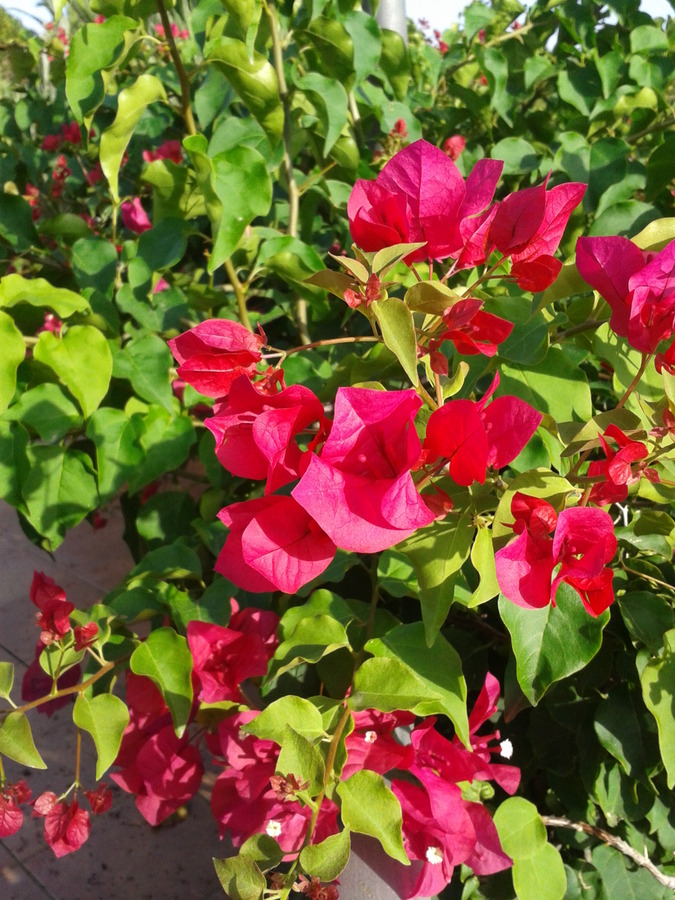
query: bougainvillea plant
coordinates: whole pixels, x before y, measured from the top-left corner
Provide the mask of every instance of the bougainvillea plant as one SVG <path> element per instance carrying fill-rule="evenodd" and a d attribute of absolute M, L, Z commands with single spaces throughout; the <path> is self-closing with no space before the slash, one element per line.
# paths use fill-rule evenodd
<path fill-rule="evenodd" d="M 50 30 L 43 44 L 54 92 L 19 81 L 3 108 L 0 315 L 0 487 L 31 540 L 52 551 L 78 521 L 105 528 L 105 505 L 121 503 L 136 564 L 123 583 L 90 609 L 77 610 L 57 581 L 38 571 L 26 592 L 37 628 L 17 701 L 12 663 L 0 665 L 0 836 L 11 840 L 32 808 L 56 857 L 78 851 L 120 788 L 153 827 L 189 805 L 210 771 L 214 826 L 236 852 L 214 864 L 230 898 L 337 898 L 355 833 L 380 845 L 392 889 L 401 897 L 606 897 L 612 889 L 660 899 L 675 885 L 675 828 L 667 799 L 675 783 L 673 583 L 675 444 L 675 225 L 669 177 L 667 30 L 649 21 L 599 27 L 595 4 L 535 6 L 521 28 L 508 1 L 467 8 L 464 30 L 405 44 L 354 3 L 300 4 L 94 0 L 89 16 L 72 4 L 69 31 Z M 73 702 L 78 749 L 74 781 L 65 789 L 36 792 L 10 766 L 45 767 L 31 734 L 29 713 L 51 714 Z M 546 145 L 540 112 L 555 74 L 561 133 Z M 97 747 L 96 772 L 86 773 L 79 750 L 85 731 Z M 593 42 L 594 71 L 568 59 L 581 40 Z M 32 117 L 33 163 L 19 123 Z M 624 183 L 606 182 L 608 169 L 623 164 Z M 35 38 L 23 47 L 26 64 L 41 51 Z"/>

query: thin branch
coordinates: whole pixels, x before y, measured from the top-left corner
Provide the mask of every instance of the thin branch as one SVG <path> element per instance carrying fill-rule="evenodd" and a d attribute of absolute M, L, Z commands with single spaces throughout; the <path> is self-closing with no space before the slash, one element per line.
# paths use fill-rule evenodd
<path fill-rule="evenodd" d="M 192 111 L 190 96 L 190 86 L 186 71 L 184 67 L 171 29 L 171 24 L 163 0 L 157 0 L 157 5 L 164 30 L 164 36 L 168 43 L 169 51 L 177 73 L 181 90 L 181 111 L 188 134 L 193 135 L 198 134 Z"/>
<path fill-rule="evenodd" d="M 228 258 L 224 263 L 224 267 L 234 291 L 236 299 L 240 323 L 250 331 L 253 331 L 247 311 L 246 300 L 246 293 L 242 284 L 238 277 L 232 261 Z"/>
<path fill-rule="evenodd" d="M 587 834 L 596 838 L 617 850 L 630 859 L 637 865 L 644 868 L 662 885 L 675 890 L 675 877 L 664 874 L 645 854 L 641 854 L 635 850 L 624 840 L 600 828 L 592 826 L 582 822 L 574 822 L 564 817 L 550 816 L 542 816 L 543 823 L 549 827 L 563 827 Z"/>

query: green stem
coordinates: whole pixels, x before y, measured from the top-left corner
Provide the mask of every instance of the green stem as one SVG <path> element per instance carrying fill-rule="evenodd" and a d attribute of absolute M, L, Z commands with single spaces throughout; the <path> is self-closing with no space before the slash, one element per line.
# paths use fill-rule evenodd
<path fill-rule="evenodd" d="M 24 713 L 30 710 L 38 707 L 55 699 L 68 696 L 77 693 L 84 693 L 85 690 L 113 669 L 127 657 L 112 662 L 108 662 L 96 673 L 80 684 L 62 688 L 16 708 L 17 712 Z M 6 710 L 3 714 L 11 712 L 11 710 Z"/>
<path fill-rule="evenodd" d="M 287 234 L 293 237 L 298 237 L 299 205 L 299 193 L 294 174 L 291 154 L 292 140 L 289 93 L 285 77 L 282 47 L 278 20 L 274 3 L 270 0 L 262 0 L 269 21 L 272 44 L 274 68 L 277 76 L 280 97 L 284 113 L 283 130 L 283 148 L 282 167 L 287 183 L 289 207 Z M 308 330 L 307 304 L 305 298 L 299 297 L 294 302 L 295 320 L 300 339 L 303 344 L 309 344 L 311 339 Z"/>
<path fill-rule="evenodd" d="M 253 331 L 249 318 L 246 303 L 246 293 L 233 265 L 231 259 L 227 259 L 224 263 L 224 267 L 234 291 L 236 299 L 239 318 L 242 325 L 250 331 Z"/>
<path fill-rule="evenodd" d="M 170 55 L 174 64 L 178 76 L 181 92 L 181 112 L 188 135 L 198 134 L 192 111 L 190 95 L 190 86 L 186 71 L 183 65 L 171 28 L 171 24 L 163 0 L 157 0 L 157 6 L 169 48 Z"/>

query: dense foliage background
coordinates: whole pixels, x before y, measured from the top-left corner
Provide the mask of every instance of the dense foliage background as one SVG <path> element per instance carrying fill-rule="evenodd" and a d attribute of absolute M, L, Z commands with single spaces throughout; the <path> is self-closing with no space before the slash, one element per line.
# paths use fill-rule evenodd
<path fill-rule="evenodd" d="M 460 26 L 438 35 L 410 26 L 408 46 L 351 0 L 278 3 L 255 0 L 74 0 L 58 3 L 55 22 L 44 35 L 29 35 L 2 14 L 0 78 L 0 496 L 15 508 L 27 538 L 50 552 L 85 517 L 94 525 L 110 503 L 121 503 L 136 566 L 122 585 L 90 610 L 72 613 L 79 626 L 97 623 L 96 653 L 57 641 L 42 652 L 42 668 L 55 682 L 80 664 L 82 682 L 104 672 L 79 694 L 75 724 L 95 737 L 102 773 L 115 759 L 128 718 L 112 699 L 112 677 L 127 667 L 158 685 L 178 731 L 195 721 L 186 630 L 192 620 L 227 626 L 230 601 L 283 615 L 281 645 L 261 686 L 265 704 L 291 696 L 343 699 L 362 658 L 365 639 L 423 621 L 409 664 L 412 679 L 428 646 L 454 648 L 471 702 L 490 671 L 503 687 L 501 734 L 512 741 L 526 805 L 502 807 L 495 817 L 503 847 L 517 862 L 513 869 L 482 879 L 458 867 L 447 897 L 666 898 L 675 876 L 675 819 L 671 799 L 675 770 L 674 494 L 675 376 L 650 365 L 622 410 L 615 407 L 640 368 L 640 354 L 609 330 L 607 306 L 580 277 L 573 263 L 577 236 L 625 235 L 656 252 L 675 238 L 675 157 L 673 55 L 675 26 L 639 12 L 637 0 L 540 2 L 527 9 L 514 0 L 470 4 Z M 353 255 L 345 207 L 356 178 L 372 179 L 393 154 L 419 137 L 448 150 L 465 178 L 479 158 L 505 161 L 497 198 L 541 182 L 583 182 L 589 187 L 568 226 L 558 255 L 567 261 L 554 285 L 532 296 L 505 278 L 474 293 L 515 327 L 494 357 L 450 352 L 442 397 L 477 397 L 500 371 L 499 395 L 519 396 L 545 415 L 542 426 L 495 486 L 445 487 L 463 514 L 375 557 L 340 551 L 322 577 L 296 594 L 248 594 L 212 571 L 227 531 L 216 515 L 223 506 L 262 495 L 259 483 L 229 475 L 216 460 L 214 436 L 203 424 L 213 402 L 178 378 L 167 340 L 211 317 L 264 328 L 266 346 L 281 349 L 286 383 L 309 387 L 330 410 L 339 386 L 410 387 L 396 340 L 329 343 L 337 338 L 373 336 L 369 320 L 345 304 L 328 275 L 308 279 Z M 614 565 L 616 604 L 594 620 L 562 590 L 556 610 L 523 610 L 496 596 L 493 541 L 509 533 L 499 523 L 516 489 L 559 500 L 580 453 L 600 446 L 597 436 L 611 421 L 640 440 L 659 427 L 654 453 L 661 482 L 636 481 L 626 501 L 610 507 L 619 547 Z M 39 764 L 25 715 L 15 711 L 0 728 L 0 754 L 23 764 Z M 257 896 L 235 879 L 259 878 L 266 858 L 258 847 L 247 863 L 218 869 L 232 896 Z M 413 272 L 400 261 L 387 273 L 400 297 L 415 283 Z M 200 728 L 232 713 L 230 703 L 201 711 Z M 284 747 L 288 709 L 265 732 Z M 10 697 L 13 667 L 1 664 L 0 695 Z M 373 594 L 379 602 L 375 632 L 364 633 Z M 480 796 L 494 813 L 505 796 L 488 788 Z M 337 723 L 326 706 L 324 726 L 330 735 Z M 309 763 L 295 747 L 296 771 Z M 661 879 L 637 860 L 646 855 Z"/>

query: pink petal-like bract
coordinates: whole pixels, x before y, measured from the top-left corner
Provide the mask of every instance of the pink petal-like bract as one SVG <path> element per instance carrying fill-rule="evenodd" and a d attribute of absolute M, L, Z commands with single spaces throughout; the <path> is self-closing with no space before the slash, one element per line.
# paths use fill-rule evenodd
<path fill-rule="evenodd" d="M 630 317 L 630 295 L 629 281 L 645 264 L 645 254 L 634 244 L 625 237 L 579 237 L 576 247 L 576 266 L 583 279 L 605 299 L 612 309 L 610 324 L 611 329 L 620 336 L 627 337 Z"/>
<path fill-rule="evenodd" d="M 432 414 L 428 422 L 424 448 L 434 457 L 448 458 L 451 478 L 458 484 L 467 486 L 476 481 L 482 484 L 485 480 L 489 445 L 482 419 L 475 403 L 469 400 L 454 400 L 446 403 Z"/>
<path fill-rule="evenodd" d="M 543 220 L 546 207 L 546 184 L 515 192 L 506 197 L 499 205 L 490 229 L 490 239 L 502 254 L 508 255 L 522 251 L 537 234 Z"/>
<path fill-rule="evenodd" d="M 152 224 L 147 215 L 143 207 L 139 197 L 135 197 L 130 201 L 126 201 L 121 204 L 121 216 L 123 224 L 130 230 L 138 234 L 140 234 L 152 228 Z"/>
<path fill-rule="evenodd" d="M 552 549 L 552 542 L 542 543 L 533 539 L 528 531 L 523 531 L 518 537 L 495 554 L 496 573 L 500 589 L 507 599 L 519 606 L 527 608 L 543 608 L 551 603 L 551 582 L 554 565 Z"/>
<path fill-rule="evenodd" d="M 178 375 L 199 391 L 209 397 L 223 397 L 227 394 L 234 379 L 244 373 L 253 375 L 261 358 L 261 347 L 264 341 L 261 335 L 252 333 L 239 323 L 224 319 L 210 319 L 167 342 L 179 364 Z"/>
<path fill-rule="evenodd" d="M 579 205 L 586 191 L 586 185 L 579 183 L 565 183 L 552 188 L 545 196 L 545 209 L 543 218 L 538 228 L 535 236 L 522 251 L 513 255 L 514 263 L 530 261 L 542 256 L 551 256 L 559 246 L 564 231 L 572 211 Z"/>
<path fill-rule="evenodd" d="M 233 504 L 220 512 L 219 517 L 231 529 L 214 569 L 245 590 L 256 592 L 279 589 L 287 593 L 294 593 L 302 586 L 322 573 L 332 561 L 336 551 L 335 545 L 300 504 L 290 496 L 269 496 L 264 498 Z"/>
<path fill-rule="evenodd" d="M 433 520 L 433 516 L 415 488 L 410 471 L 420 456 L 421 445 L 412 421 L 422 402 L 413 391 L 380 391 L 357 388 L 340 388 L 337 392 L 333 425 L 320 456 L 312 456 L 306 471 L 291 494 L 339 547 L 357 552 L 377 552 L 392 546 Z"/>
<path fill-rule="evenodd" d="M 514 460 L 527 444 L 541 422 L 543 415 L 521 399 L 511 396 L 503 396 L 491 401 L 484 409 L 481 414 L 488 441 L 487 465 L 499 469 Z"/>

